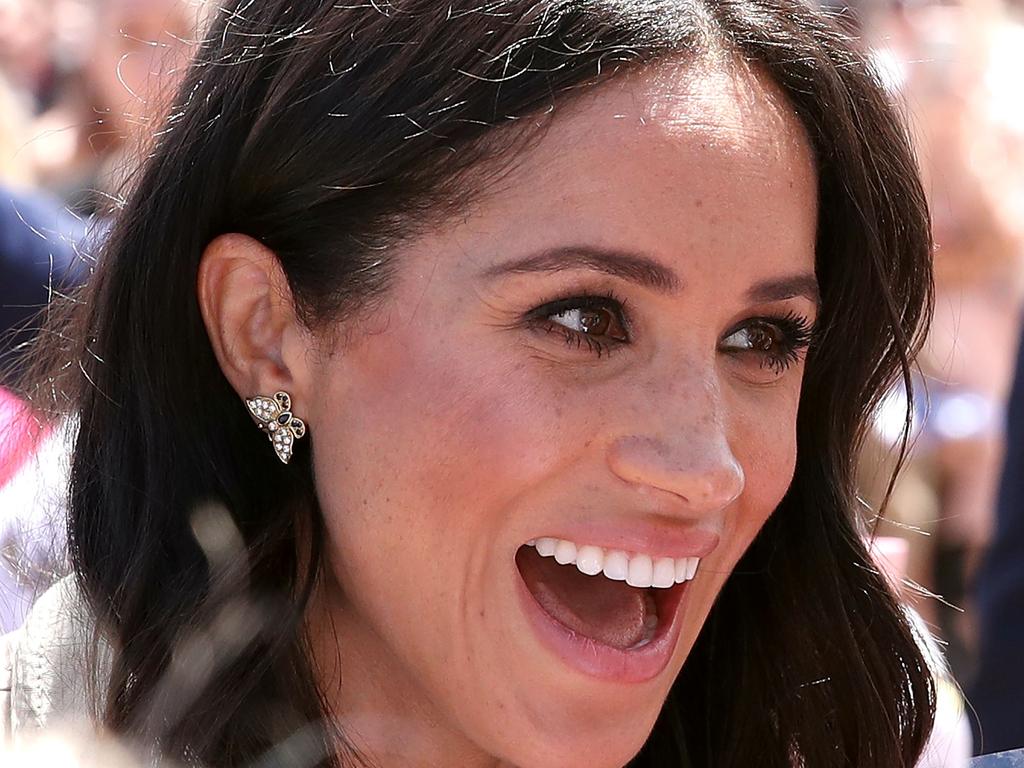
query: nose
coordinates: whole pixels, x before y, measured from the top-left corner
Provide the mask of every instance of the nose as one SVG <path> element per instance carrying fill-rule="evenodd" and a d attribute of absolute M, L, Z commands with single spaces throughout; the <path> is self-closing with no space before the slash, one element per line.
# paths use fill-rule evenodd
<path fill-rule="evenodd" d="M 672 407 L 653 401 L 650 415 L 642 419 L 649 427 L 628 430 L 612 441 L 607 454 L 609 467 L 620 478 L 632 484 L 654 488 L 674 494 L 684 500 L 687 510 L 694 513 L 707 513 L 721 510 L 737 499 L 744 489 L 745 479 L 742 467 L 732 451 L 716 393 L 706 388 L 701 396 L 682 396 L 676 391 Z"/>

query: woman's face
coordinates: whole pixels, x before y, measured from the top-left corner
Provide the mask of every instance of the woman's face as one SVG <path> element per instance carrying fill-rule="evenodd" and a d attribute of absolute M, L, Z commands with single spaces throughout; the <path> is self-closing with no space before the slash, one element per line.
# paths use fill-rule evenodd
<path fill-rule="evenodd" d="M 804 348 L 815 320 L 816 176 L 806 138 L 782 95 L 740 64 L 666 66 L 604 85 L 563 112 L 486 199 L 456 219 L 397 250 L 394 290 L 314 365 L 311 394 L 295 408 L 310 423 L 317 484 L 328 529 L 329 584 L 319 602 L 317 657 L 340 720 L 354 740 L 387 765 L 623 766 L 641 747 L 723 584 L 792 481 Z"/>

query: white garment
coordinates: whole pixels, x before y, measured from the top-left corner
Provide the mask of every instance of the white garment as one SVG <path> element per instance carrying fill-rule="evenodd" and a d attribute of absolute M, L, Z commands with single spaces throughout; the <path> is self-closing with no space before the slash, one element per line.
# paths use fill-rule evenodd
<path fill-rule="evenodd" d="M 56 724 L 92 723 L 93 713 L 89 695 L 94 683 L 84 652 L 93 642 L 95 624 L 73 579 L 67 576 L 51 588 L 38 600 L 21 628 L 0 638 L 0 748 L 16 748 L 24 741 L 39 735 L 40 729 Z M 109 647 L 100 640 L 101 669 L 110 662 Z"/>

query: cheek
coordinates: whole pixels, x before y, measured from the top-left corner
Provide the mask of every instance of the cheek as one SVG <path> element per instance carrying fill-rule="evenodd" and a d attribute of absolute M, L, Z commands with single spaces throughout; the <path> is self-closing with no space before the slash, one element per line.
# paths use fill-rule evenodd
<path fill-rule="evenodd" d="M 735 450 L 744 469 L 746 483 L 741 502 L 729 517 L 726 524 L 731 530 L 733 544 L 729 554 L 735 563 L 776 508 L 790 487 L 796 465 L 797 447 L 795 427 L 799 396 L 798 392 L 781 398 L 772 408 L 747 409 L 739 423 L 735 440 Z"/>
<path fill-rule="evenodd" d="M 492 361 L 467 354 L 455 355 L 427 350 L 427 354 L 411 355 L 404 352 L 396 365 L 374 369 L 364 380 L 366 387 L 358 407 L 361 412 L 367 442 L 379 446 L 402 470 L 403 482 L 414 486 L 429 499 L 453 496 L 464 499 L 487 493 L 487 488 L 519 476 L 528 477 L 541 469 L 550 458 L 546 453 L 554 414 L 546 402 L 523 388 L 521 370 L 496 368 Z"/>
<path fill-rule="evenodd" d="M 321 501 L 327 521 L 345 569 L 360 569 L 347 578 L 364 576 L 399 558 L 413 588 L 417 581 L 445 571 L 450 582 L 459 557 L 438 565 L 438 552 L 468 558 L 482 551 L 516 519 L 508 514 L 521 494 L 542 484 L 545 476 L 556 471 L 564 453 L 556 438 L 570 429 L 555 392 L 547 391 L 521 367 L 497 362 L 506 358 L 467 342 L 434 343 L 392 330 L 345 354 L 345 372 L 325 370 L 321 392 L 326 406 L 311 432 Z M 382 549 L 393 557 L 378 557 Z"/>

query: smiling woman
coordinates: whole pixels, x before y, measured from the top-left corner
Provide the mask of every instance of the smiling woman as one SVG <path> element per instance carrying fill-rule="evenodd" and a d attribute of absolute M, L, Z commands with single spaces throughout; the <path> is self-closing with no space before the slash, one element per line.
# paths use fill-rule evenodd
<path fill-rule="evenodd" d="M 913 766 L 930 732 L 934 690 L 915 635 L 863 547 L 851 470 L 867 417 L 894 377 L 907 377 L 931 298 L 928 220 L 906 138 L 881 89 L 835 27 L 797 0 L 401 2 L 343 6 L 317 0 L 268 0 L 222 8 L 118 221 L 77 318 L 79 345 L 57 358 L 78 417 L 69 524 L 78 593 L 113 656 L 94 652 L 96 721 L 169 757 L 216 766 L 288 763 L 279 748 L 315 724 L 316 756 L 296 765 L 589 767 L 654 766 Z"/>

